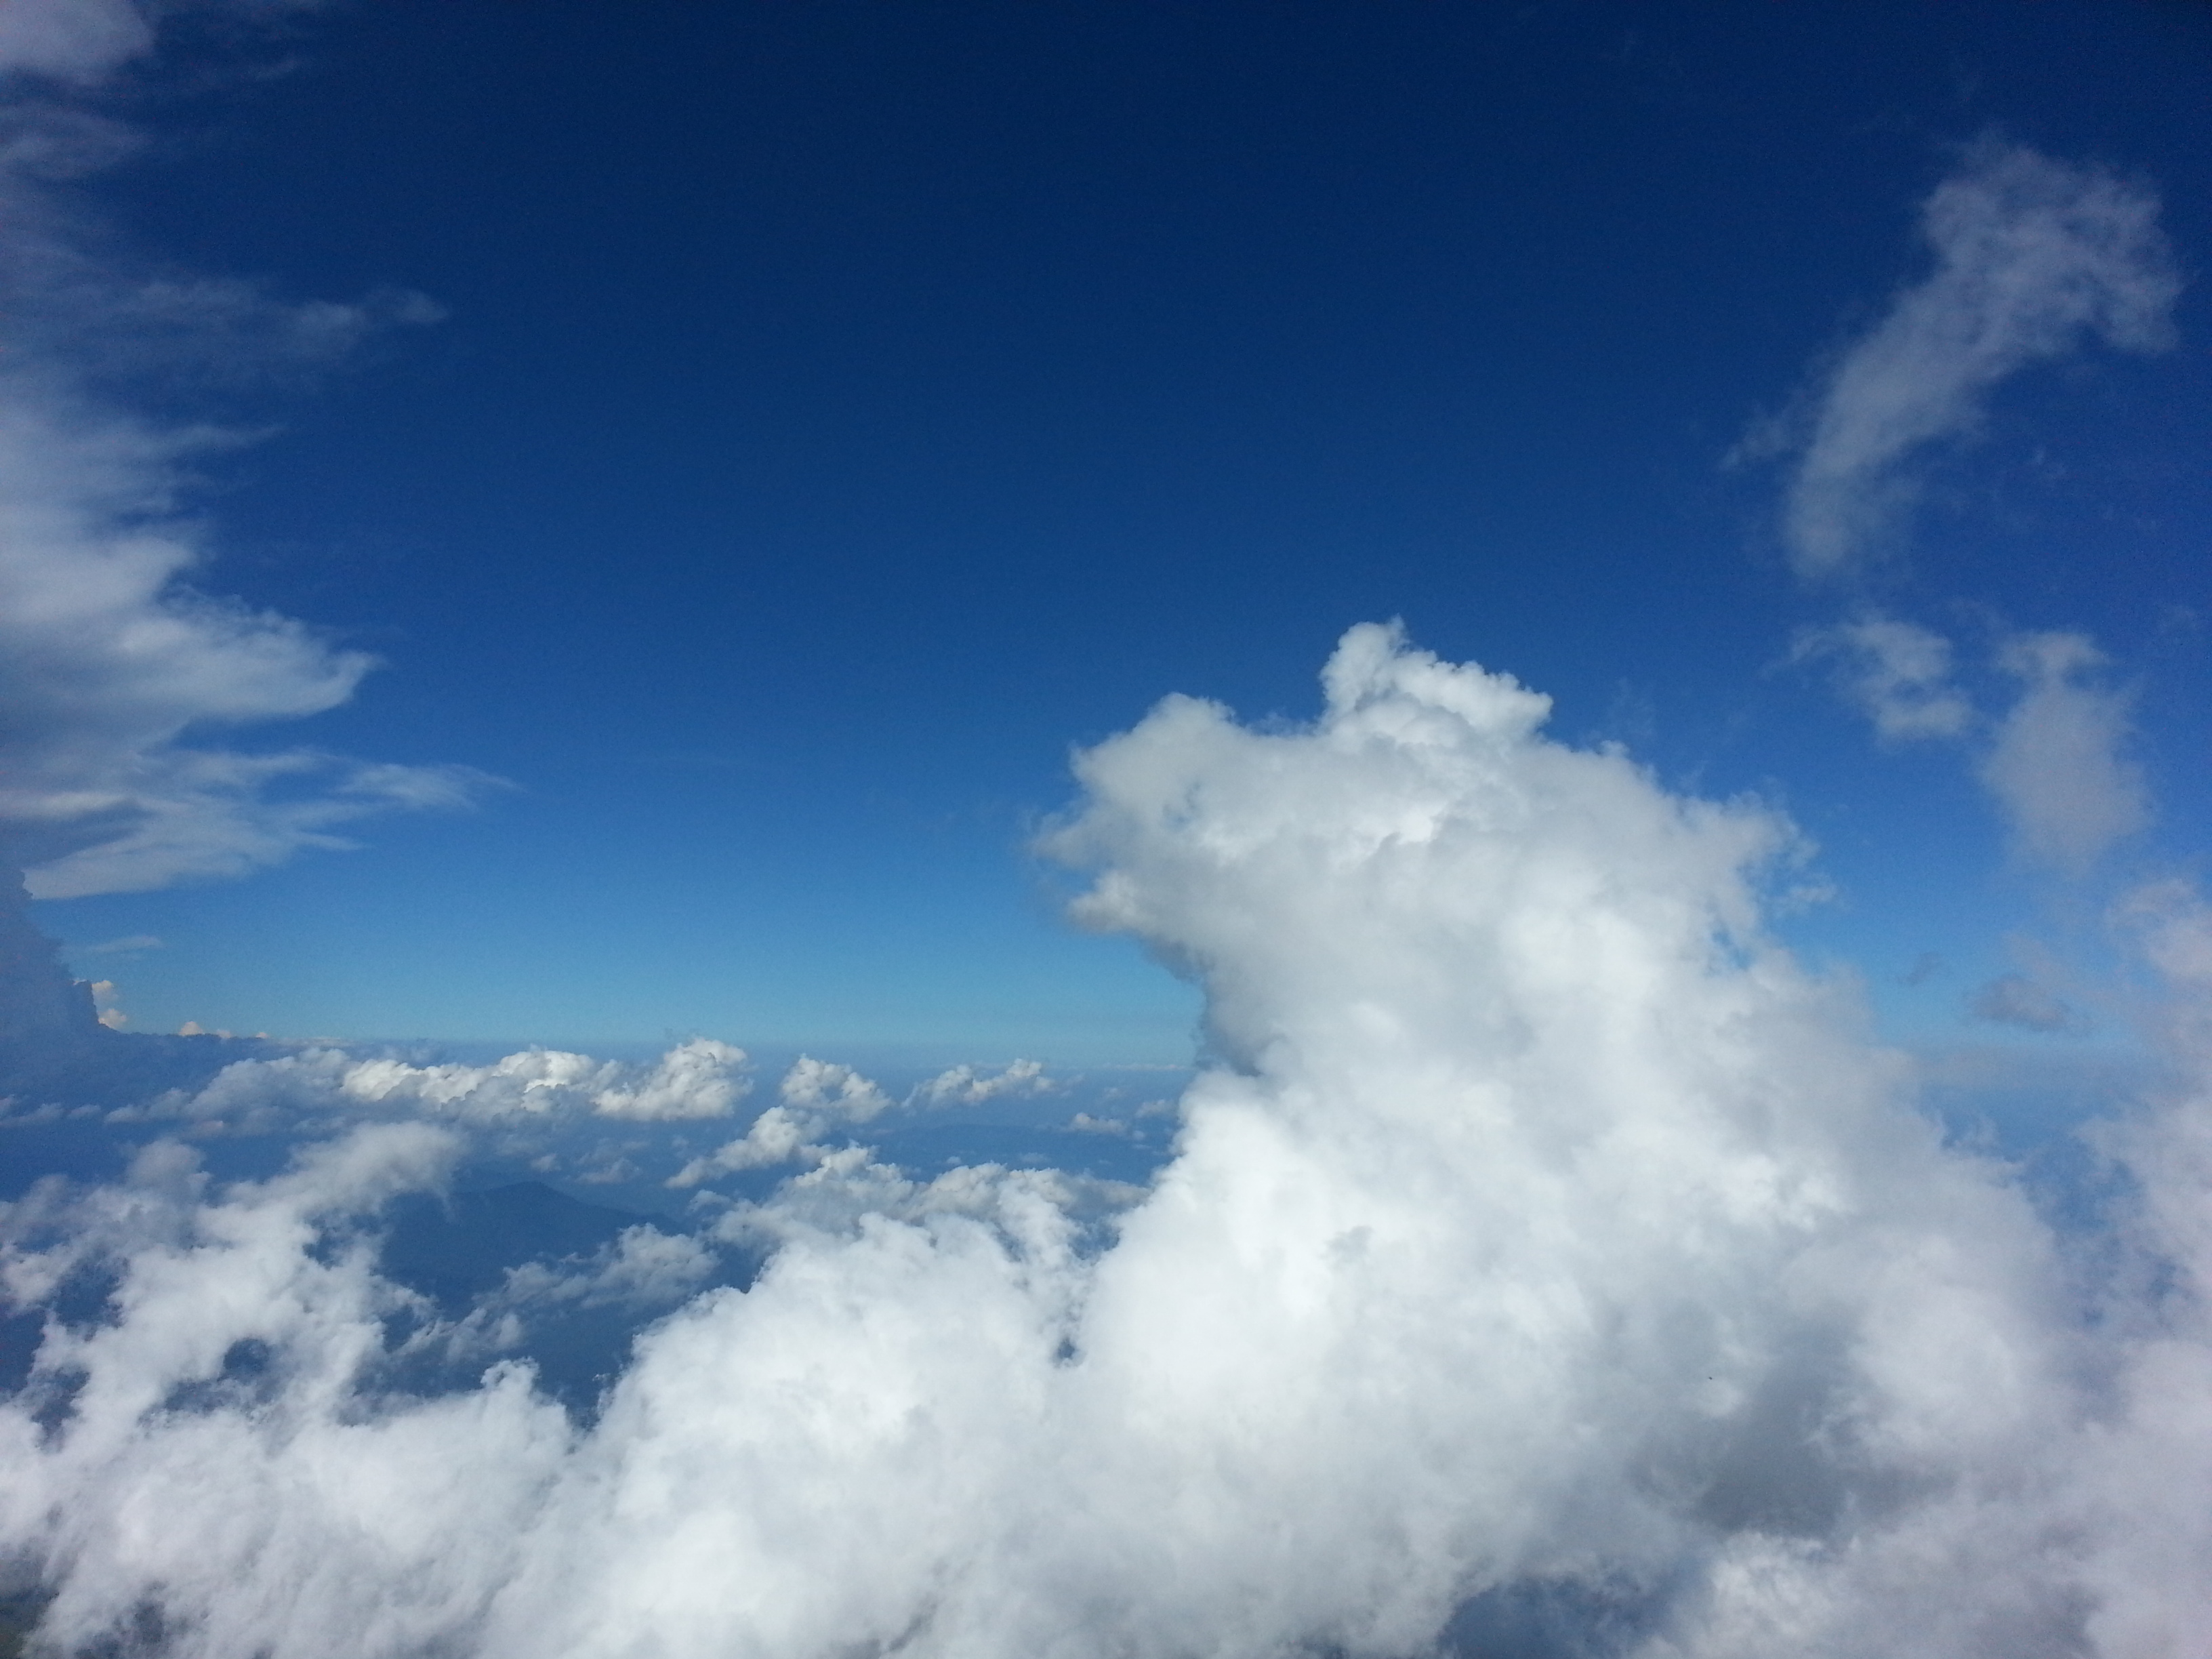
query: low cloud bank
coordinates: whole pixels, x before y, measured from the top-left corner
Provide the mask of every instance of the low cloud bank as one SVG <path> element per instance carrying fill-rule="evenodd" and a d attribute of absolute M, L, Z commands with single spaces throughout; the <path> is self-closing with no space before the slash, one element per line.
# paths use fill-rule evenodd
<path fill-rule="evenodd" d="M 1545 700 L 1504 677 L 1440 662 L 1366 626 L 1330 662 L 1328 712 L 1310 728 L 1252 730 L 1215 705 L 1176 697 L 1080 761 L 1085 799 L 1050 850 L 1096 872 L 1081 917 L 1133 933 L 1205 987 L 1213 1061 L 1188 1091 L 1178 1157 L 1102 1239 L 1066 1181 L 983 1167 L 916 1181 L 848 1146 L 724 1220 L 774 1250 L 750 1287 L 708 1289 L 646 1332 L 592 1421 L 571 1417 L 511 1362 L 436 1398 L 401 1387 L 408 1297 L 374 1270 L 376 1206 L 444 1178 L 479 1098 L 527 1111 L 532 1088 L 591 1091 L 592 1079 L 400 1067 L 391 1090 L 446 1122 L 377 1122 L 310 1152 L 290 1175 L 216 1192 L 178 1147 L 156 1146 L 113 1188 L 42 1188 L 6 1212 L 6 1289 L 48 1322 L 26 1388 L 0 1407 L 0 1551 L 53 1591 L 40 1639 L 64 1653 L 111 1641 L 185 1655 L 1149 1656 L 1494 1652 L 1693 1656 L 2176 1656 L 2212 1624 L 2212 1333 L 2205 1301 L 2212 1263 L 2212 922 L 2187 888 L 2146 890 L 2126 916 L 2174 994 L 2164 1037 L 2191 1088 L 2107 1125 L 2100 1145 L 2131 1195 L 2091 1249 L 2053 1231 L 2001 1168 L 1945 1148 L 1842 994 L 1799 967 L 1762 933 L 1760 878 L 1791 832 L 1762 809 L 1672 796 L 1625 757 L 1547 741 Z M 696 1250 L 641 1236 L 568 1291 L 517 1280 L 515 1302 L 684 1290 L 705 1271 Z M 777 1091 L 793 1126 L 865 1120 L 884 1098 L 843 1068 L 811 1060 Z"/>

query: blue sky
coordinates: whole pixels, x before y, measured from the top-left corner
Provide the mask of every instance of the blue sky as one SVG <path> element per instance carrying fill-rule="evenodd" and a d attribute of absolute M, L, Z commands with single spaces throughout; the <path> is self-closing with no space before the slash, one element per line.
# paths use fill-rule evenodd
<path fill-rule="evenodd" d="M 192 522 L 195 589 L 294 617 L 379 663 L 349 698 L 301 720 L 191 727 L 182 743 L 488 774 L 465 810 L 381 814 L 242 876 L 48 901 L 40 915 L 141 1029 L 609 1042 L 681 1035 L 1085 1062 L 1187 1059 L 1197 999 L 1133 948 L 1060 919 L 1075 884 L 1029 850 L 1073 795 L 1068 758 L 1183 691 L 1262 720 L 1311 718 L 1320 665 L 1346 626 L 1400 617 L 1418 644 L 1547 692 L 1561 739 L 1623 742 L 1674 788 L 1778 805 L 1819 848 L 1776 926 L 1815 962 L 1849 965 L 1900 1037 L 2078 1051 L 2124 1033 L 2124 1009 L 2086 1040 L 1969 1019 L 1968 999 L 2000 974 L 2103 985 L 2112 896 L 2202 860 L 2212 354 L 2203 284 L 2185 283 L 2159 350 L 2119 349 L 2092 331 L 1999 378 L 1899 473 L 1917 495 L 1838 578 L 1795 569 L 1785 518 L 1796 459 L 1739 457 L 1762 422 L 1819 404 L 1828 375 L 1931 270 L 1922 204 L 1983 145 L 2011 146 L 2152 192 L 2175 270 L 2193 278 L 2212 247 L 2212 21 L 2193 6 L 785 6 L 447 0 L 313 9 L 260 32 L 190 11 L 101 82 L 38 94 L 132 129 L 133 153 L 47 188 L 81 259 L 120 283 L 239 283 L 270 316 L 317 301 L 358 308 L 357 340 L 314 364 L 87 344 L 49 307 L 31 341 L 105 406 L 151 422 L 218 422 L 255 440 L 191 455 L 173 507 Z M 1873 612 L 1943 635 L 1995 721 L 2019 687 L 1996 663 L 2009 638 L 2078 631 L 2106 653 L 2089 681 L 2128 697 L 2115 743 L 2147 775 L 2148 825 L 2063 872 L 2014 857 L 1969 744 L 1881 744 L 1802 635 Z"/>

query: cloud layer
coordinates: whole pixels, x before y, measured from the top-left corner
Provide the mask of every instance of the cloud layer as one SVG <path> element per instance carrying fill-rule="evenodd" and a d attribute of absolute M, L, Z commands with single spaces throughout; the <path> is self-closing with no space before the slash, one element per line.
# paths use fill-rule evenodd
<path fill-rule="evenodd" d="M 1328 666 L 1327 714 L 1306 729 L 1248 729 L 1215 705 L 1175 698 L 1080 762 L 1086 801 L 1053 849 L 1096 873 L 1082 917 L 1136 934 L 1204 985 L 1215 1062 L 1188 1091 L 1178 1158 L 1102 1239 L 1055 1177 L 976 1168 L 918 1184 L 853 1148 L 823 1158 L 742 1219 L 776 1249 L 750 1288 L 708 1290 L 647 1333 L 593 1424 L 572 1420 L 509 1364 L 460 1393 L 416 1398 L 391 1382 L 405 1295 L 376 1277 L 364 1228 L 389 1193 L 435 1182 L 459 1152 L 453 1127 L 381 1123 L 319 1148 L 289 1176 L 212 1193 L 182 1151 L 155 1148 L 117 1189 L 42 1188 L 7 1214 L 9 1292 L 33 1306 L 105 1272 L 106 1318 L 55 1314 L 28 1388 L 0 1410 L 0 1546 L 57 1588 L 46 1629 L 64 1650 L 135 1631 L 177 1653 L 1102 1656 L 1413 1655 L 1531 1601 L 1571 1609 L 1582 1650 L 1661 1656 L 2168 1655 L 2212 1623 L 2212 1453 L 2206 1019 L 2177 1015 L 2172 1042 L 2191 1087 L 2111 1133 L 2108 1150 L 2142 1184 L 2122 1261 L 2076 1262 L 2002 1170 L 1948 1150 L 1910 1104 L 1901 1062 L 1862 1045 L 1853 1010 L 1760 931 L 1760 873 L 1790 832 L 1762 810 L 1671 796 L 1626 757 L 1546 740 L 1543 697 L 1358 628 Z M 2180 889 L 2144 894 L 2131 914 L 2185 1008 L 2205 1006 L 2203 908 Z M 777 1110 L 865 1120 L 878 1097 L 842 1068 L 809 1061 L 785 1079 Z M 441 1114 L 506 1081 L 393 1074 Z M 611 1273 L 680 1285 L 697 1261 L 659 1246 Z"/>

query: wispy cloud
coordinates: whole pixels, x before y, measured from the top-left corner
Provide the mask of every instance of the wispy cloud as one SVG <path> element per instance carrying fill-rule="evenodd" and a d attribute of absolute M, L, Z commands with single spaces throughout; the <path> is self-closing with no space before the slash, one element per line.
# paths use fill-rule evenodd
<path fill-rule="evenodd" d="M 9 0 L 0 10 L 0 75 L 32 76 L 84 87 L 95 83 L 154 50 L 161 21 L 168 15 L 187 12 L 230 14 L 246 20 L 268 21 L 288 12 L 317 9 L 325 0 Z"/>
<path fill-rule="evenodd" d="M 244 752 L 215 740 L 223 732 L 316 714 L 348 700 L 375 663 L 301 622 L 204 592 L 193 580 L 207 563 L 209 532 L 185 514 L 194 463 L 251 436 L 227 420 L 147 412 L 185 402 L 204 410 L 244 386 L 331 368 L 380 330 L 435 319 L 438 308 L 422 295 L 387 291 L 354 302 L 280 301 L 248 282 L 143 269 L 84 218 L 71 183 L 130 151 L 135 135 L 71 96 L 150 49 L 160 12 L 126 5 L 14 0 L 0 11 L 0 209 L 10 223 L 0 268 L 5 349 L 0 366 L 0 848 L 29 870 L 33 891 L 47 898 L 161 886 L 179 880 L 240 874 L 309 847 L 344 847 L 340 827 L 382 811 L 456 806 L 480 795 L 491 780 L 466 768 L 368 763 L 309 748 Z M 228 9 L 263 18 L 288 9 L 278 1 Z"/>
<path fill-rule="evenodd" d="M 2043 984 L 2021 974 L 2002 974 L 1978 988 L 1967 1000 L 1968 1011 L 1975 1019 L 2045 1034 L 2077 1034 L 2087 1029 L 2087 1022 L 2080 1012 Z"/>
<path fill-rule="evenodd" d="M 112 955 L 135 957 L 148 951 L 164 948 L 164 941 L 156 935 L 138 934 L 73 947 L 75 953 L 80 955 Z"/>
<path fill-rule="evenodd" d="M 1841 686 L 1847 697 L 1870 719 L 1879 737 L 1887 742 L 1958 738 L 1970 731 L 1977 720 L 1972 705 L 1954 681 L 1954 650 L 1948 639 L 1921 626 L 1880 615 L 1867 615 L 1839 625 L 1801 632 L 1792 649 L 1791 660 L 1799 664 L 1829 659 L 1838 665 Z"/>
<path fill-rule="evenodd" d="M 2023 147 L 1986 141 L 1928 199 L 1921 221 L 1936 268 L 1897 295 L 1879 324 L 1847 349 L 1794 424 L 1759 434 L 1747 450 L 1787 448 L 1797 456 L 1784 507 L 1784 535 L 1797 572 L 1809 579 L 1847 574 L 1880 551 L 1917 496 L 1911 464 L 1933 445 L 1972 431 L 1991 388 L 2029 363 L 2068 355 L 2093 340 L 2137 353 L 2164 349 L 2173 342 L 2169 312 L 2181 285 L 2177 266 L 2157 225 L 2158 203 L 2151 193 L 2100 168 L 2057 161 Z"/>
<path fill-rule="evenodd" d="M 1955 674 L 1955 651 L 1948 638 L 1917 624 L 1870 613 L 1847 623 L 1800 633 L 1790 661 L 1832 664 L 1844 696 L 1867 715 L 1883 742 L 1934 740 L 1967 744 L 1979 754 L 1973 769 L 2002 816 L 2015 854 L 2027 862 L 2082 874 L 2112 846 L 2149 823 L 2149 790 L 2142 769 L 2129 752 L 2134 736 L 2130 693 L 2102 681 L 2107 659 L 2087 635 L 2070 631 L 2021 632 L 2001 635 L 1995 647 L 1995 665 L 2019 690 L 2000 717 L 1984 717 Z"/>
<path fill-rule="evenodd" d="M 2016 849 L 2025 859 L 2079 872 L 2118 842 L 2149 822 L 2149 794 L 2142 771 L 2126 753 L 2132 733 L 2128 693 L 2097 682 L 2105 657 L 2085 635 L 2068 631 L 2018 635 L 2005 643 L 1998 660 L 2024 686 L 2021 694 L 1996 728 L 1994 746 L 1980 766 L 1980 775 L 2006 812 Z"/>

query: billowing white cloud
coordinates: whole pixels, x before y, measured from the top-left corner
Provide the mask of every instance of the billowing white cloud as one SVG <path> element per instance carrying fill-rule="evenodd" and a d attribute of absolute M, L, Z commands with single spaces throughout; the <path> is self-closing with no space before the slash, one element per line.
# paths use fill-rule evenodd
<path fill-rule="evenodd" d="M 1807 578 L 1843 574 L 1869 558 L 1915 497 L 1909 464 L 1929 445 L 1972 431 L 1990 388 L 2029 363 L 2067 355 L 2094 339 L 2130 352 L 2162 349 L 2172 342 L 2169 313 L 2181 282 L 2158 224 L 2155 198 L 2100 168 L 2059 161 L 2023 147 L 1985 142 L 1927 200 L 1922 227 L 1937 262 L 1932 274 L 1899 294 L 1881 321 L 1845 352 L 1813 398 L 1784 507 L 1784 532 L 1796 568 Z"/>
<path fill-rule="evenodd" d="M 696 1037 L 669 1049 L 649 1072 L 637 1079 L 602 1087 L 592 1095 L 592 1109 L 604 1115 L 643 1121 L 713 1118 L 728 1115 L 750 1091 L 750 1082 L 741 1074 L 747 1058 L 743 1049 L 713 1039 Z"/>
<path fill-rule="evenodd" d="M 801 1055 L 782 1079 L 778 1090 L 784 1103 L 793 1108 L 822 1112 L 854 1122 L 866 1121 L 888 1109 L 891 1103 L 878 1085 L 848 1066 Z"/>
<path fill-rule="evenodd" d="M 240 874 L 311 847 L 343 847 L 343 827 L 375 812 L 465 805 L 491 781 L 466 768 L 369 763 L 305 748 L 246 752 L 223 745 L 220 733 L 324 712 L 350 697 L 374 661 L 294 619 L 222 599 L 194 585 L 207 560 L 207 531 L 183 511 L 194 459 L 248 440 L 233 426 L 140 414 L 150 399 L 329 368 L 380 329 L 435 319 L 437 307 L 420 295 L 382 293 L 356 302 L 282 303 L 247 283 L 137 271 L 78 222 L 68 184 L 129 150 L 133 137 L 106 118 L 71 106 L 50 82 L 8 70 L 90 81 L 146 49 L 158 9 L 79 0 L 13 0 L 0 9 L 0 211 L 9 225 L 0 262 L 0 848 L 28 870 L 33 893 L 56 898 Z M 246 13 L 282 10 L 280 0 L 229 7 Z"/>
<path fill-rule="evenodd" d="M 2106 659 L 2085 635 L 2068 632 L 2021 634 L 2006 641 L 1999 664 L 2024 685 L 2021 695 L 1997 727 L 1994 746 L 1981 765 L 1980 776 L 2006 813 L 2017 849 L 2026 859 L 2077 872 L 2083 870 L 2115 842 L 2146 825 L 2149 817 L 2148 790 L 2140 769 L 2124 752 L 2132 732 L 2128 694 L 2094 682 Z"/>
<path fill-rule="evenodd" d="M 64 1652 L 153 1631 L 178 1655 L 821 1656 L 1407 1656 L 1431 1651 L 1453 1612 L 1540 1590 L 1580 1607 L 1604 1650 L 1656 1659 L 2173 1654 L 2212 1624 L 2212 1057 L 2179 1043 L 2190 1085 L 2112 1134 L 2109 1150 L 2144 1184 L 2126 1255 L 2075 1261 L 2002 1170 L 1950 1150 L 1910 1105 L 1904 1063 L 1864 1046 L 1844 993 L 1808 975 L 1761 932 L 1760 872 L 1790 832 L 1761 809 L 1672 796 L 1624 756 L 1547 742 L 1540 696 L 1358 629 L 1330 665 L 1328 712 L 1311 727 L 1249 729 L 1215 705 L 1176 698 L 1079 762 L 1086 802 L 1052 846 L 1096 873 L 1083 916 L 1136 934 L 1204 985 L 1215 1060 L 1188 1089 L 1178 1158 L 1102 1237 L 1060 1176 L 973 1169 L 923 1182 L 842 1148 L 717 1228 L 776 1249 L 750 1287 L 709 1289 L 651 1328 L 589 1425 L 550 1406 L 516 1365 L 435 1400 L 391 1388 L 380 1313 L 401 1295 L 371 1273 L 358 1218 L 398 1184 L 438 1180 L 451 1132 L 380 1124 L 279 1181 L 214 1195 L 173 1148 L 112 1192 L 41 1189 L 0 1218 L 9 1293 L 36 1304 L 95 1255 L 120 1275 L 106 1321 L 54 1323 L 26 1395 L 0 1404 L 0 1547 L 55 1587 L 46 1636 Z M 2182 998 L 2204 1001 L 2203 906 L 2154 893 L 2136 908 Z M 862 1095 L 823 1066 L 785 1080 L 810 1110 Z"/>
<path fill-rule="evenodd" d="M 1948 639 L 1916 624 L 1875 613 L 1831 627 L 1802 632 L 1792 650 L 1792 660 L 1800 663 L 1824 658 L 1838 660 L 1843 691 L 1873 722 L 1878 735 L 1887 742 L 1963 737 L 1977 721 L 1972 704 L 1953 680 L 1953 650 Z"/>

